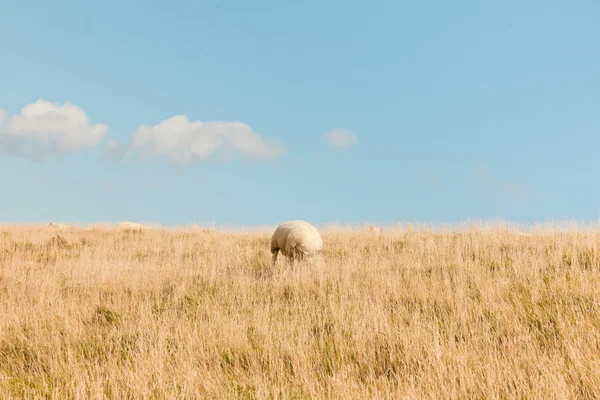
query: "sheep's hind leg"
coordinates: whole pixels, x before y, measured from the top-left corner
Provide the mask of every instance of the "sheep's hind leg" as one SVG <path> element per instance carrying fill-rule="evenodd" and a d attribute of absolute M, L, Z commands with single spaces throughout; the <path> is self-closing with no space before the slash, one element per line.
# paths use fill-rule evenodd
<path fill-rule="evenodd" d="M 277 249 L 273 252 L 272 259 L 272 266 L 275 266 L 276 261 L 279 251 L 279 249 Z"/>
<path fill-rule="evenodd" d="M 293 269 L 294 259 L 294 253 L 292 250 L 287 256 L 287 265 Z"/>

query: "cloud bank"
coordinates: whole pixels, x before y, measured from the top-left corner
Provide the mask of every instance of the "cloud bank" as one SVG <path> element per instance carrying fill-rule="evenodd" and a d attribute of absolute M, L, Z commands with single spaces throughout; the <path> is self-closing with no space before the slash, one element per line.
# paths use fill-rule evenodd
<path fill-rule="evenodd" d="M 136 157 L 153 160 L 164 159 L 179 166 L 202 162 L 216 158 L 229 159 L 239 156 L 252 160 L 273 161 L 281 157 L 286 151 L 284 145 L 275 139 L 266 139 L 243 122 L 213 121 L 191 121 L 186 115 L 176 115 L 153 126 L 140 125 L 125 144 L 112 139 L 108 141 L 104 150 L 106 156 L 113 159 L 122 159 L 126 157 Z M 105 124 L 92 124 L 86 113 L 78 106 L 69 102 L 61 104 L 40 99 L 22 108 L 18 114 L 11 115 L 0 107 L 0 153 L 39 161 L 43 161 L 53 156 L 61 156 L 96 147 L 108 136 L 109 126 Z"/>
<path fill-rule="evenodd" d="M 108 153 L 119 156 L 136 156 L 144 159 L 157 160 L 163 159 L 182 167 L 192 163 L 200 163 L 216 157 L 230 158 L 237 155 L 258 161 L 273 161 L 281 157 L 285 152 L 285 147 L 277 141 L 265 139 L 246 124 L 240 122 L 212 121 L 205 122 L 199 121 L 191 121 L 186 115 L 175 115 L 153 126 L 142 125 L 132 135 L 126 148 L 114 141 L 110 142 L 107 148 Z"/>
<path fill-rule="evenodd" d="M 86 114 L 80 107 L 68 102 L 61 104 L 53 103 L 39 98 L 36 102 L 23 107 L 19 114 L 11 116 L 4 110 L 0 108 L 0 153 L 37 160 L 43 160 L 51 156 L 59 156 L 95 147 L 102 141 L 109 131 L 109 127 L 104 124 L 92 124 Z"/>
<path fill-rule="evenodd" d="M 346 151 L 352 146 L 358 144 L 358 139 L 356 135 L 351 131 L 347 129 L 341 128 L 335 128 L 326 133 L 324 136 L 325 141 L 332 147 L 337 150 L 342 151 Z"/>

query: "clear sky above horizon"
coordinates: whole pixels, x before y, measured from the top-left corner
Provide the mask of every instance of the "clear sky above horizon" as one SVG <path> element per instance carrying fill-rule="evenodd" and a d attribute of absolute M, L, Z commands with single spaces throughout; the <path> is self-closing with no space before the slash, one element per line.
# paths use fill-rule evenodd
<path fill-rule="evenodd" d="M 0 223 L 47 222 L 85 223 L 129 220 L 165 224 L 213 223 L 231 225 L 275 224 L 289 219 L 305 219 L 314 223 L 392 223 L 399 221 L 453 222 L 469 218 L 497 218 L 525 222 L 553 219 L 598 219 L 600 208 L 600 111 L 600 58 L 597 42 L 600 37 L 600 3 L 592 1 L 372 1 L 211 1 L 88 2 L 59 0 L 0 3 L 0 173 L 3 189 L 0 198 Z"/>

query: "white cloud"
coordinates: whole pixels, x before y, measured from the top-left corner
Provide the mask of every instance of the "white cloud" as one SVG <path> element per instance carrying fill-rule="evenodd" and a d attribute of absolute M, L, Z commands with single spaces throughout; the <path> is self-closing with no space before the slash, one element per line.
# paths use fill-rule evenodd
<path fill-rule="evenodd" d="M 358 139 L 356 135 L 351 131 L 347 129 L 341 128 L 336 128 L 331 130 L 324 135 L 324 138 L 329 145 L 338 150 L 342 151 L 346 150 L 352 146 L 358 144 Z"/>
<path fill-rule="evenodd" d="M 186 115 L 176 115 L 153 126 L 140 126 L 132 136 L 127 149 L 127 155 L 136 153 L 145 158 L 157 159 L 164 158 L 177 165 L 182 166 L 195 162 L 201 162 L 216 156 L 230 157 L 236 153 L 254 160 L 265 160 L 272 161 L 277 159 L 285 153 L 284 145 L 272 140 L 266 140 L 247 125 L 240 122 L 212 121 L 205 122 L 197 121 L 190 121 Z M 108 147 L 108 151 L 115 152 L 120 146 L 116 143 Z"/>
<path fill-rule="evenodd" d="M 19 114 L 11 116 L 4 110 L 0 109 L 0 152 L 17 156 L 40 160 L 52 155 L 61 155 L 95 147 L 107 134 L 109 127 L 103 124 L 91 124 L 85 112 L 79 107 L 68 102 L 61 104 L 52 103 L 39 98 L 35 103 L 29 104 L 22 108 Z"/>

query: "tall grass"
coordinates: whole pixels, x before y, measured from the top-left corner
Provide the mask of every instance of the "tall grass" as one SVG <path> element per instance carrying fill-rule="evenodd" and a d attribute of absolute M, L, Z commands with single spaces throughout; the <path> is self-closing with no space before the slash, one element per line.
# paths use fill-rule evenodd
<path fill-rule="evenodd" d="M 61 230 L 30 227 L 0 227 L 0 398 L 114 399 L 187 398 L 600 398 L 600 231 L 596 229 L 543 229 L 527 234 L 500 227 L 455 230 L 398 228 L 378 234 L 361 229 L 333 228 L 323 229 L 324 249 L 322 261 L 288 268 L 282 260 L 270 268 L 269 231 L 161 230 L 138 232 L 118 231 L 105 228 Z"/>

